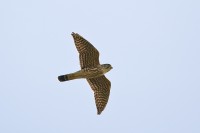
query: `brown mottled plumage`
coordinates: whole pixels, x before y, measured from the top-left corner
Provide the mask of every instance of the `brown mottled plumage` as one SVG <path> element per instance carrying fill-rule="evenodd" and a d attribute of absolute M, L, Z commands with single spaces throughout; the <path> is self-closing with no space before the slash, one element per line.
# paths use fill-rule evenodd
<path fill-rule="evenodd" d="M 105 108 L 109 98 L 111 83 L 104 75 L 106 73 L 112 69 L 112 67 L 110 64 L 106 64 L 100 65 L 99 58 L 99 53 L 97 49 L 89 42 L 81 36 L 79 34 L 71 32 L 74 39 L 75 45 L 79 53 L 79 58 L 80 62 L 81 70 L 76 72 L 64 75 L 59 76 L 58 78 L 61 82 L 70 80 L 82 78 L 86 78 L 89 84 L 94 92 L 95 99 L 97 110 L 97 114 L 101 114 L 101 113 L 104 109 Z"/>

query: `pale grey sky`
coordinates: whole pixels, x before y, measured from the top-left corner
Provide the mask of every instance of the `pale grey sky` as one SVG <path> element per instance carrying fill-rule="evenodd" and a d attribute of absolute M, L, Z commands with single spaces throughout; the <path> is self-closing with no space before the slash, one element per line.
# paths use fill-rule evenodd
<path fill-rule="evenodd" d="M 122 133 L 200 133 L 200 69 L 200 2 L 197 0 L 144 0 L 140 1 L 132 0 L 109 0 L 94 1 L 90 0 L 78 0 L 2 0 L 0 4 L 0 58 L 1 62 L 0 71 L 1 75 L 0 94 L 0 133 L 7 133 L 88 133 L 92 132 L 99 133 L 105 132 Z M 61 83 L 57 79 L 58 75 L 80 70 L 78 55 L 70 32 L 77 32 L 91 42 L 101 52 L 100 59 L 101 63 L 108 63 L 112 64 L 113 68 L 106 76 L 112 83 L 111 93 L 109 102 L 106 108 L 100 116 L 96 115 L 96 109 L 92 92 L 88 84 L 85 80 L 77 80 Z"/>

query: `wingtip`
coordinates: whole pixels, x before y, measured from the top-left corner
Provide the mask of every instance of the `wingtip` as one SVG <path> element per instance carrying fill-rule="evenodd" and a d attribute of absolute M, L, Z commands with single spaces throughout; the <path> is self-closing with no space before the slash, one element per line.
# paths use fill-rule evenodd
<path fill-rule="evenodd" d="M 98 109 L 97 111 L 97 115 L 99 115 L 103 112 L 102 111 Z"/>
<path fill-rule="evenodd" d="M 97 115 L 100 115 L 101 113 L 102 112 L 98 112 Z"/>

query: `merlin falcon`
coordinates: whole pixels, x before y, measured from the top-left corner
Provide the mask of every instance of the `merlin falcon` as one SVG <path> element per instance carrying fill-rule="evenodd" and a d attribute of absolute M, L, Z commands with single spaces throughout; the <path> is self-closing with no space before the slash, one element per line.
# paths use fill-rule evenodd
<path fill-rule="evenodd" d="M 99 53 L 98 51 L 92 44 L 77 33 L 72 32 L 72 34 L 71 34 L 73 37 L 75 45 L 79 54 L 79 58 L 80 62 L 81 70 L 80 70 L 76 72 L 58 76 L 58 80 L 61 82 L 66 81 L 77 79 L 86 79 L 92 89 L 94 93 L 95 100 L 97 111 L 97 113 L 99 116 L 104 109 L 105 108 L 109 98 L 110 90 L 111 86 L 111 82 L 106 78 L 104 74 L 111 70 L 112 68 L 113 67 L 109 64 L 100 64 L 99 59 Z"/>

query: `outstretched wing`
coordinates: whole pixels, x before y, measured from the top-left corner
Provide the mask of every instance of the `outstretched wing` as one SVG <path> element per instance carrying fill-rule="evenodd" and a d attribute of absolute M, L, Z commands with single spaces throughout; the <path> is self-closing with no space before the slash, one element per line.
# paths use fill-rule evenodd
<path fill-rule="evenodd" d="M 94 92 L 94 94 L 97 110 L 97 114 L 99 114 L 99 116 L 104 109 L 105 108 L 109 98 L 110 91 L 111 85 L 111 83 L 104 75 L 96 78 L 87 79 L 88 82 Z"/>
<path fill-rule="evenodd" d="M 99 61 L 99 53 L 97 49 L 89 42 L 81 36 L 79 34 L 72 32 L 72 35 L 74 39 L 75 45 L 79 53 L 79 57 L 81 68 L 81 69 L 86 68 L 96 67 L 96 66 L 100 64 Z"/>

